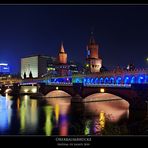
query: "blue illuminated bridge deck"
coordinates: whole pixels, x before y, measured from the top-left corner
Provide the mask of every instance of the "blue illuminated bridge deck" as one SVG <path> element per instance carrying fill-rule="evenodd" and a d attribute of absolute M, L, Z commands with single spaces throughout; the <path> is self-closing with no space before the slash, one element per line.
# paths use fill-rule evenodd
<path fill-rule="evenodd" d="M 99 86 L 99 87 L 103 86 L 108 87 L 131 87 L 131 84 L 148 84 L 148 69 L 146 69 L 144 70 L 127 71 L 117 72 L 112 72 L 114 71 L 108 72 L 98 73 L 86 75 L 82 75 L 82 74 L 70 76 L 58 77 L 46 77 L 39 79 L 27 80 L 23 80 L 22 85 L 24 84 L 35 83 L 44 83 L 47 85 L 61 85 L 70 86 L 74 84 L 75 83 L 83 83 L 84 86 L 89 86 L 95 87 Z"/>

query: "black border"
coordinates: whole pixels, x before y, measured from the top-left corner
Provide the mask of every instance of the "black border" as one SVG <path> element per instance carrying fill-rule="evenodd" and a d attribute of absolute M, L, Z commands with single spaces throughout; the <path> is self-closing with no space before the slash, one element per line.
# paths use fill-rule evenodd
<path fill-rule="evenodd" d="M 7 146 L 12 147 L 25 147 L 29 146 L 28 148 L 32 146 L 33 147 L 39 147 L 43 148 L 44 146 L 49 147 L 58 147 L 57 144 L 56 138 L 66 138 L 70 137 L 79 138 L 86 138 L 86 136 L 66 136 L 68 137 L 52 136 L 49 137 L 45 136 L 0 136 L 0 141 L 1 145 L 7 147 Z M 17 5 L 21 4 L 21 5 L 25 4 L 40 5 L 65 5 L 74 5 L 100 5 L 100 4 L 107 5 L 148 5 L 145 0 L 134 1 L 134 4 L 131 0 L 125 1 L 127 0 L 120 0 L 120 2 L 116 0 L 100 0 L 97 2 L 96 0 L 92 0 L 88 2 L 79 0 L 79 1 L 70 0 L 69 2 L 57 0 L 49 0 L 51 1 L 44 0 L 40 1 L 42 2 L 37 1 L 25 0 L 18 1 L 16 0 L 12 2 L 11 0 L 7 0 L 7 1 L 2 0 L 1 2 L 0 0 L 0 5 Z M 121 147 L 144 147 L 148 140 L 148 136 L 136 136 L 132 135 L 134 136 L 88 136 L 91 138 L 90 147 L 106 147 L 106 146 L 110 148 L 113 147 L 113 148 L 118 147 L 118 148 Z M 67 146 L 70 147 L 75 147 L 73 146 Z M 58 146 L 61 147 L 63 146 Z M 81 147 L 83 146 L 78 146 Z M 84 146 L 87 147 L 89 146 Z"/>

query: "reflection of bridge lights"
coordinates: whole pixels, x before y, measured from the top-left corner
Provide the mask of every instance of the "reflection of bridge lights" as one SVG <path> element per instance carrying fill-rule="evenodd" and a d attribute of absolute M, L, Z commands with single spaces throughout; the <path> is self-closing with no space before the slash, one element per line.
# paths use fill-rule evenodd
<path fill-rule="evenodd" d="M 58 88 L 60 87 L 56 87 L 56 90 L 60 89 Z"/>
<path fill-rule="evenodd" d="M 86 120 L 84 132 L 85 135 L 89 135 L 90 133 L 90 125 L 91 123 L 89 119 L 87 122 Z"/>
<path fill-rule="evenodd" d="M 59 118 L 59 104 L 56 104 L 55 107 L 55 115 L 56 121 L 58 124 Z"/>
<path fill-rule="evenodd" d="M 104 129 L 105 125 L 105 113 L 102 111 L 101 110 L 99 117 L 99 122 L 101 129 Z"/>
<path fill-rule="evenodd" d="M 45 118 L 45 124 L 44 129 L 46 136 L 50 136 L 52 133 L 53 125 L 52 120 L 51 122 L 53 108 L 50 106 L 46 106 L 45 108 L 44 106 L 45 116 L 46 120 Z"/>
<path fill-rule="evenodd" d="M 24 132 L 26 125 L 25 119 L 26 115 L 26 112 L 25 103 L 23 99 L 22 102 L 20 109 L 20 128 L 21 132 Z"/>
<path fill-rule="evenodd" d="M 105 89 L 104 88 L 100 88 L 100 92 L 103 93 L 105 92 Z"/>
<path fill-rule="evenodd" d="M 60 134 L 59 132 L 60 136 L 66 136 L 68 133 L 68 119 L 67 115 L 61 114 L 60 115 L 60 132 L 59 130 Z"/>

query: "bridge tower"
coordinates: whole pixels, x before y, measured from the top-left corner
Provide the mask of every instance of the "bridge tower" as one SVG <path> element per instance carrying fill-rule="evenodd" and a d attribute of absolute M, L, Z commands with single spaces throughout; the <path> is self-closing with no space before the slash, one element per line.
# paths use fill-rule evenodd
<path fill-rule="evenodd" d="M 68 75 L 68 69 L 67 58 L 67 54 L 64 49 L 63 43 L 61 43 L 61 47 L 58 55 L 58 73 L 61 77 L 62 76 Z"/>
<path fill-rule="evenodd" d="M 60 51 L 58 56 L 58 60 L 59 64 L 67 64 L 67 54 L 64 49 L 63 43 L 61 43 L 61 46 Z"/>
<path fill-rule="evenodd" d="M 100 72 L 100 68 L 102 67 L 102 59 L 100 57 L 99 50 L 99 46 L 100 45 L 96 44 L 93 34 L 93 32 L 91 32 L 90 41 L 89 39 L 89 44 L 87 46 L 87 57 L 86 59 L 88 67 L 87 65 L 88 68 L 89 66 L 89 71 L 92 73 Z"/>

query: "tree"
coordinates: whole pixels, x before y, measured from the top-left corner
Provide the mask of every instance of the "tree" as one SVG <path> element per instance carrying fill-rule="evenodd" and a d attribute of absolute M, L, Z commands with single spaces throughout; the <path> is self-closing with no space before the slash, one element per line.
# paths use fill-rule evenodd
<path fill-rule="evenodd" d="M 29 77 L 30 78 L 34 78 L 32 76 L 32 72 L 30 70 Z"/>
<path fill-rule="evenodd" d="M 24 79 L 26 79 L 26 72 L 24 72 L 24 76 L 23 74 Z"/>

